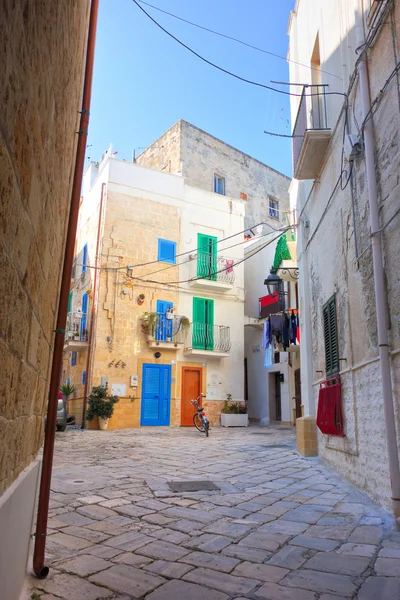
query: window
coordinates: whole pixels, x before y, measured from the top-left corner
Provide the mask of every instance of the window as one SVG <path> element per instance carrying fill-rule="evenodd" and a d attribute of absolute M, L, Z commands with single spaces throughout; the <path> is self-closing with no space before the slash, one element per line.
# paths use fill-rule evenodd
<path fill-rule="evenodd" d="M 82 372 L 82 384 L 85 384 L 86 382 L 86 370 Z"/>
<path fill-rule="evenodd" d="M 217 194 L 225 195 L 225 180 L 226 179 L 221 176 L 215 174 L 214 177 L 214 193 L 219 193 Z"/>
<path fill-rule="evenodd" d="M 171 241 L 159 238 L 158 241 L 158 261 L 172 264 L 176 264 L 176 242 Z"/>
<path fill-rule="evenodd" d="M 73 353 L 72 351 L 71 360 L 71 366 L 75 366 L 76 364 L 77 357 L 77 353 L 75 350 Z"/>
<path fill-rule="evenodd" d="M 269 216 L 275 219 L 279 219 L 279 201 L 269 198 Z"/>
<path fill-rule="evenodd" d="M 198 245 L 197 272 L 197 277 L 213 280 L 217 280 L 217 244 L 218 240 L 217 237 L 202 234 L 198 234 Z"/>
<path fill-rule="evenodd" d="M 193 319 L 192 342 L 193 348 L 207 350 L 214 350 L 214 300 L 194 297 L 193 300 Z"/>
<path fill-rule="evenodd" d="M 86 243 L 83 248 L 82 263 L 82 273 L 86 272 L 87 268 L 88 249 L 88 247 Z"/>
<path fill-rule="evenodd" d="M 334 294 L 323 307 L 323 316 L 324 334 L 325 350 L 326 376 L 330 377 L 338 374 L 340 365 L 339 358 L 338 335 L 336 312 L 336 305 L 335 296 Z"/>

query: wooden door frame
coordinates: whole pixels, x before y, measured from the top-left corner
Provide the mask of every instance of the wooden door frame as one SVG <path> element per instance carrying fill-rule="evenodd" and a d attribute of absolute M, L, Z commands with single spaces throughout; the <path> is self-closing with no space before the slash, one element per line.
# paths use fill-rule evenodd
<path fill-rule="evenodd" d="M 200 376 L 200 389 L 199 393 L 202 393 L 203 385 L 203 367 L 186 365 L 181 367 L 181 391 L 180 420 L 180 426 L 184 426 L 182 424 L 182 418 L 183 410 L 182 412 L 183 393 L 184 387 L 185 371 L 191 371 L 195 370 L 199 372 Z"/>

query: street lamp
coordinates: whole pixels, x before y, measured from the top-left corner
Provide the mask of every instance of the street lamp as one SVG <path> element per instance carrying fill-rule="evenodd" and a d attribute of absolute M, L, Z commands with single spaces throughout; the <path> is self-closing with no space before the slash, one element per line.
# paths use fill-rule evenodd
<path fill-rule="evenodd" d="M 264 281 L 264 285 L 266 285 L 269 293 L 271 295 L 277 292 L 279 293 L 283 291 L 283 283 L 282 279 L 278 276 L 276 271 L 277 270 L 272 267 L 270 271 L 270 275 Z"/>

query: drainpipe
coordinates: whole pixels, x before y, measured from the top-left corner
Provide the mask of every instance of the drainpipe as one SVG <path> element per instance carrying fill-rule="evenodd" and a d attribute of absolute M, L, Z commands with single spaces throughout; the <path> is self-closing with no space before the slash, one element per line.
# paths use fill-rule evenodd
<path fill-rule="evenodd" d="M 71 195 L 70 208 L 58 309 L 50 383 L 47 417 L 47 425 L 45 435 L 39 497 L 33 561 L 33 569 L 36 576 L 44 579 L 49 573 L 49 568 L 44 564 L 50 490 L 56 425 L 58 392 L 60 384 L 60 374 L 62 367 L 63 351 L 70 285 L 74 252 L 74 246 L 77 228 L 78 216 L 89 120 L 96 32 L 99 0 L 92 0 L 91 4 L 88 34 L 84 84 L 83 88 L 82 107 L 80 121 L 73 183 Z"/>
<path fill-rule="evenodd" d="M 386 308 L 387 296 L 384 277 L 384 268 L 379 219 L 377 185 L 375 167 L 375 139 L 372 117 L 366 123 L 364 131 L 365 163 L 367 183 L 369 195 L 370 221 L 372 244 L 373 272 L 375 291 L 379 354 L 382 386 L 382 394 L 386 428 L 389 469 L 391 481 L 392 499 L 392 508 L 397 524 L 400 525 L 400 476 L 392 386 Z M 369 112 L 371 106 L 368 71 L 367 56 L 365 51 L 359 65 L 359 78 L 363 121 Z M 354 0 L 357 43 L 357 47 L 363 51 L 365 42 L 363 0 Z"/>
<path fill-rule="evenodd" d="M 102 216 L 106 183 L 103 183 L 101 189 L 101 193 L 99 209 L 99 215 L 97 235 L 95 261 L 93 291 L 90 323 L 86 367 L 86 375 L 83 398 L 82 419 L 81 429 L 85 428 L 86 413 L 87 397 L 87 393 L 89 385 L 90 365 L 91 360 L 94 324 L 96 314 L 97 300 L 97 277 L 100 263 L 99 256 L 100 240 L 101 236 Z"/>

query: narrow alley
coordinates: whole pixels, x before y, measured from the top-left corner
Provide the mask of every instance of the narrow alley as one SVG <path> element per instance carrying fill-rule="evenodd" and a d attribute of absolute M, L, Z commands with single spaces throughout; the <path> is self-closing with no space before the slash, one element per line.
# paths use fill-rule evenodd
<path fill-rule="evenodd" d="M 244 429 L 213 428 L 208 439 L 194 429 L 151 428 L 110 432 L 70 430 L 67 435 L 57 433 L 47 545 L 47 563 L 51 572 L 45 580 L 29 578 L 29 598 L 48 600 L 146 599 L 151 600 L 261 600 L 338 600 L 342 598 L 393 600 L 400 597 L 400 533 L 396 532 L 391 515 L 331 470 L 318 458 L 304 458 L 296 451 L 294 428 L 269 426 Z"/>

